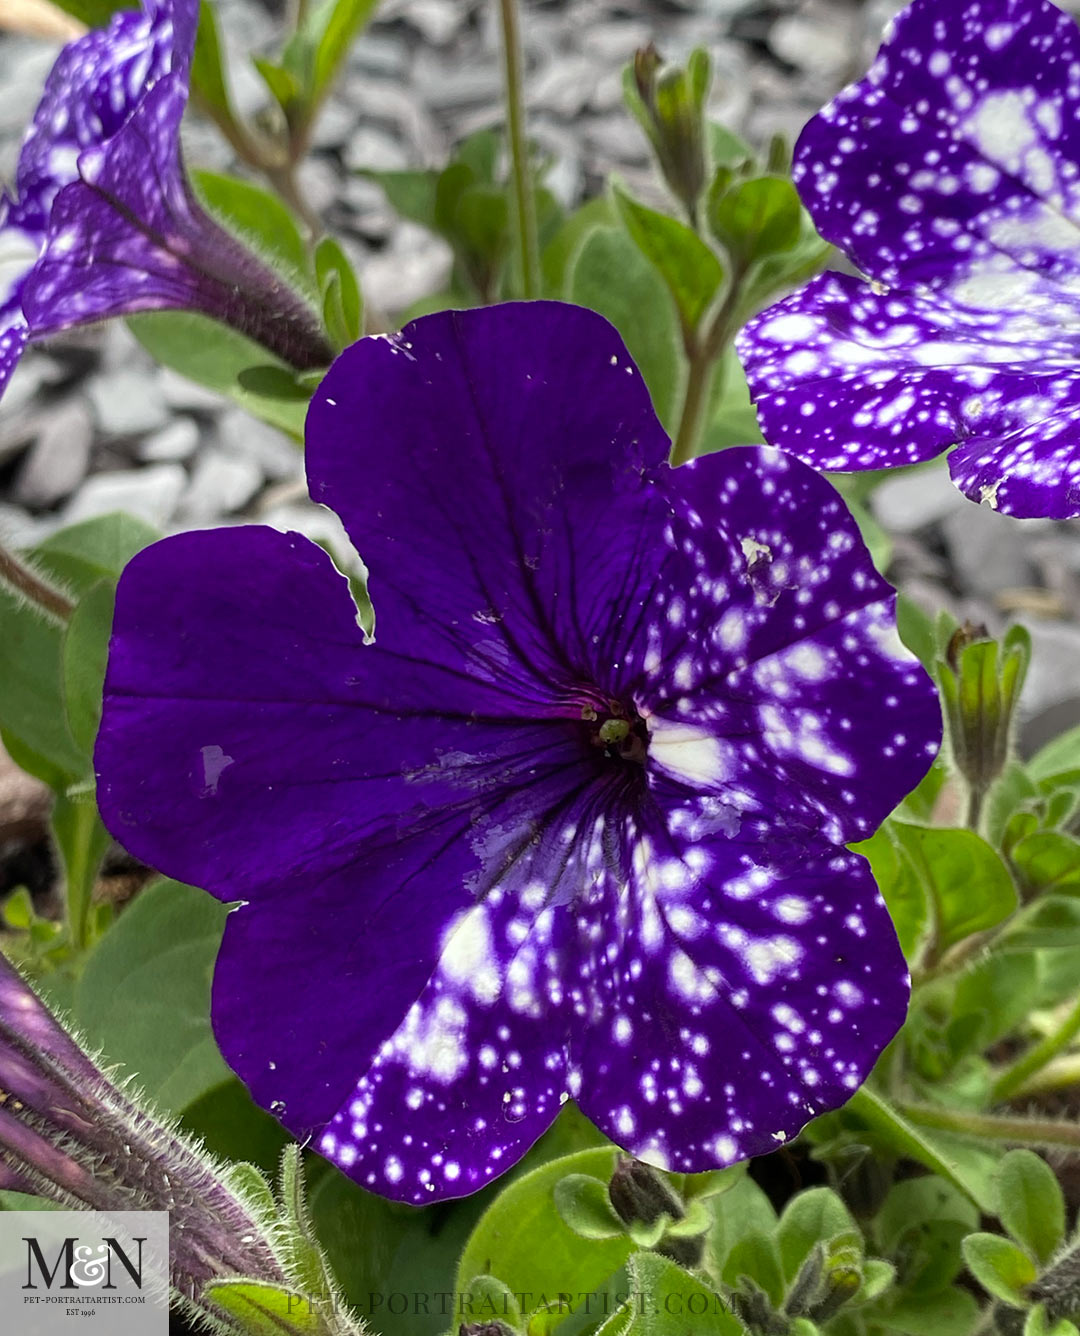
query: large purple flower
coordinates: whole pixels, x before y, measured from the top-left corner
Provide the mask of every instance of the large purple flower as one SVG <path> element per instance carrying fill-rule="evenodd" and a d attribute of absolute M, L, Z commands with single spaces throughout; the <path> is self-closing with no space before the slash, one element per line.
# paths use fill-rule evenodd
<path fill-rule="evenodd" d="M 150 864 L 244 905 L 230 916 L 216 974 L 213 1017 L 223 1052 L 260 1102 L 366 1186 L 413 1203 L 470 1192 L 515 1162 L 571 1096 L 612 1139 L 652 1163 L 696 1171 L 777 1146 L 813 1116 L 848 1098 L 903 1019 L 907 995 L 905 964 L 866 863 L 843 846 L 869 833 L 923 774 L 939 741 L 939 712 L 929 680 L 896 638 L 892 590 L 878 577 L 839 496 L 810 469 L 776 450 L 736 449 L 674 471 L 646 389 L 616 332 L 598 315 L 554 302 L 438 314 L 347 349 L 324 380 L 307 419 L 311 494 L 336 509 L 370 568 L 378 643 L 366 644 L 347 582 L 308 540 L 255 527 L 178 535 L 138 554 L 120 584 L 97 761 L 101 810 L 115 835 Z"/>
<path fill-rule="evenodd" d="M 14 195 L 0 194 L 0 393 L 29 338 L 42 337 L 77 324 L 144 310 L 192 308 L 234 325 L 296 366 L 324 366 L 330 356 L 312 311 L 277 276 L 206 215 L 193 196 L 181 162 L 179 126 L 188 98 L 188 83 L 198 17 L 198 0 L 146 0 L 144 10 L 117 12 L 106 29 L 92 31 L 64 47 L 51 73 L 19 154 Z"/>
<path fill-rule="evenodd" d="M 967 496 L 1018 516 L 1066 517 L 1080 512 L 1080 29 L 1046 0 L 916 0 L 895 21 L 870 72 L 809 123 L 797 147 L 795 172 L 805 202 L 822 234 L 843 249 L 874 282 L 828 273 L 751 322 L 740 343 L 765 435 L 819 468 L 838 470 L 889 467 L 927 459 L 956 444 L 949 461 L 953 479 Z"/>

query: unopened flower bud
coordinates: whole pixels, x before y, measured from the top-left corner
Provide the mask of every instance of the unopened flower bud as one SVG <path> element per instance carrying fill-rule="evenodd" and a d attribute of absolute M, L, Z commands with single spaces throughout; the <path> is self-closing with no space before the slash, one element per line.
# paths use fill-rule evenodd
<path fill-rule="evenodd" d="M 41 1196 L 68 1209 L 109 1212 L 166 1211 L 170 1219 L 170 1280 L 174 1304 L 210 1330 L 223 1330 L 229 1323 L 205 1291 L 217 1282 L 236 1278 L 295 1291 L 285 1259 L 291 1242 L 287 1230 L 234 1186 L 237 1180 L 200 1146 L 157 1118 L 127 1093 L 121 1091 L 61 1026 L 8 961 L 0 955 L 0 1184 Z M 349 1315 L 335 1313 L 316 1330 L 322 1336 L 347 1336 L 357 1330 Z"/>
<path fill-rule="evenodd" d="M 628 1225 L 635 1223 L 654 1225 L 663 1214 L 674 1220 L 682 1219 L 684 1212 L 683 1204 L 662 1177 L 647 1164 L 629 1157 L 620 1157 L 609 1185 L 608 1190 L 612 1205 L 622 1221 Z"/>
<path fill-rule="evenodd" d="M 637 51 L 624 83 L 627 104 L 649 139 L 664 177 L 673 194 L 683 204 L 691 221 L 696 220 L 698 203 L 707 179 L 705 109 L 711 78 L 711 68 L 707 52 L 701 47 L 692 52 L 685 67 L 664 64 L 654 45 L 649 45 Z"/>
<path fill-rule="evenodd" d="M 976 827 L 984 798 L 1005 767 L 1009 757 L 1013 718 L 1030 659 L 1031 645 L 1029 633 L 1019 625 L 1009 629 L 1001 643 L 989 637 L 985 628 L 966 623 L 954 631 L 936 665 L 953 760 L 968 786 L 970 797 L 968 823 Z"/>

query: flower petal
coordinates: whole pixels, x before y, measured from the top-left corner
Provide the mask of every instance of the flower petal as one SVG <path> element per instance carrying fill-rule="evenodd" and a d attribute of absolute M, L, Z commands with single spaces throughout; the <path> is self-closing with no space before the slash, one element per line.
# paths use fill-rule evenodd
<path fill-rule="evenodd" d="M 908 465 L 970 440 L 953 472 L 968 496 L 1017 514 L 1065 517 L 1080 513 L 1075 481 L 1080 455 L 1064 444 L 1080 346 L 1080 187 L 1077 183 L 1080 33 L 1074 21 L 1045 0 L 986 0 L 954 6 L 937 0 L 914 0 L 895 22 L 870 73 L 814 118 L 799 141 L 795 173 L 816 225 L 874 279 L 898 288 L 862 287 L 854 279 L 828 274 L 752 320 L 739 341 L 765 437 L 821 469 L 857 469 Z M 1025 481 L 1007 485 L 1014 466 Z"/>
<path fill-rule="evenodd" d="M 1003 413 L 998 435 L 983 432 L 960 445 L 949 457 L 949 470 L 955 484 L 970 498 L 1017 517 L 1067 519 L 1080 515 L 1080 377 L 1075 375 L 1048 386 L 1042 382 L 1025 398 L 1013 399 L 1010 413 Z M 1035 399 L 1039 404 L 1038 413 L 1048 413 L 1012 431 L 1010 426 Z"/>
<path fill-rule="evenodd" d="M 664 844 L 671 832 L 656 832 L 627 901 L 640 907 L 635 930 L 625 935 L 618 954 L 596 955 L 597 1024 L 582 1035 L 572 1087 L 583 1111 L 612 1139 L 649 1163 L 676 1171 L 696 1172 L 775 1149 L 820 1113 L 846 1102 L 904 1020 L 908 993 L 907 971 L 890 919 L 864 859 L 843 850 L 756 850 L 724 835 L 697 847 L 716 860 L 693 889 L 665 886 Z"/>
<path fill-rule="evenodd" d="M 185 183 L 179 155 L 179 124 L 187 102 L 187 85 L 179 76 L 167 75 L 155 84 L 112 138 L 83 151 L 79 158 L 80 179 L 64 187 L 53 204 L 45 247 L 23 289 L 23 304 L 33 335 L 46 335 L 82 322 L 147 310 L 200 306 L 211 279 L 188 261 L 192 248 L 189 238 L 201 222 Z"/>
<path fill-rule="evenodd" d="M 43 231 L 55 193 L 77 178 L 77 157 L 83 149 L 102 143 L 118 132 L 152 86 L 170 70 L 186 81 L 193 48 L 198 9 L 196 0 L 180 0 L 175 4 L 154 4 L 141 11 L 124 10 L 114 15 L 106 28 L 92 30 L 63 48 L 46 81 L 43 94 L 21 148 L 16 180 L 21 206 L 35 209 L 39 226 Z"/>
<path fill-rule="evenodd" d="M 315 1146 L 360 1182 L 383 1195 L 414 1203 L 474 1192 L 510 1167 L 553 1121 L 566 1097 L 566 1064 L 570 1030 L 569 984 L 575 973 L 566 947 L 572 946 L 573 918 L 566 905 L 543 909 L 548 888 L 538 879 L 521 894 L 491 893 L 486 900 L 461 911 L 445 928 L 436 972 L 397 1026 L 381 1031 L 389 1036 Z"/>
<path fill-rule="evenodd" d="M 915 0 L 896 18 L 866 79 L 847 89 L 808 125 L 797 146 L 795 176 L 819 231 L 849 254 L 866 273 L 885 282 L 950 283 L 996 253 L 1079 284 L 1078 225 L 1068 217 L 1080 199 L 1073 166 L 1080 154 L 1080 89 L 1074 73 L 1080 58 L 1080 33 L 1074 20 L 1046 0 L 971 0 L 960 4 Z M 1042 242 L 1047 248 L 1039 257 L 1028 253 Z"/>
<path fill-rule="evenodd" d="M 652 546 L 662 513 L 644 475 L 662 463 L 669 446 L 639 375 L 615 330 L 596 313 L 558 303 L 506 303 L 476 311 L 428 315 L 396 335 L 362 341 L 343 352 L 316 394 L 308 419 L 308 471 L 313 497 L 337 510 L 370 571 L 379 643 L 394 648 L 405 643 L 422 656 L 475 672 L 477 635 L 482 633 L 503 677 L 514 684 L 527 711 L 576 682 L 605 680 L 620 658 L 653 568 Z"/>
<path fill-rule="evenodd" d="M 723 796 L 733 813 L 761 822 L 762 838 L 775 843 L 787 828 L 824 829 L 830 842 L 838 844 L 869 835 L 926 771 L 940 741 L 940 714 L 932 682 L 896 636 L 893 590 L 876 572 L 849 510 L 827 481 L 778 450 L 734 448 L 680 469 L 667 483 L 674 514 L 665 534 L 670 553 L 648 605 L 655 611 L 635 693 L 650 722 L 650 758 L 665 781 L 681 782 L 689 794 L 704 791 Z"/>

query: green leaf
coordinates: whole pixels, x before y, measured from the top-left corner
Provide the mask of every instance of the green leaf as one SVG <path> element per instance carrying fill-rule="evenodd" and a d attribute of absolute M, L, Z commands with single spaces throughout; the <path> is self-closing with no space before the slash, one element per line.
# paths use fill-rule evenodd
<path fill-rule="evenodd" d="M 289 121 L 295 120 L 295 109 L 303 97 L 303 86 L 293 72 L 265 58 L 253 56 L 252 63 L 264 81 L 275 100 L 285 113 Z"/>
<path fill-rule="evenodd" d="M 1080 900 L 1072 897 L 1049 895 L 1028 906 L 1018 914 L 995 945 L 1002 951 L 1046 950 L 1055 952 L 1073 950 L 1080 946 Z"/>
<path fill-rule="evenodd" d="M 1040 1156 L 1027 1149 L 1015 1149 L 1006 1154 L 998 1168 L 999 1216 L 1004 1227 L 1013 1238 L 1031 1253 L 1035 1260 L 1045 1266 L 1065 1236 L 1065 1203 L 1061 1187 L 1055 1174 Z"/>
<path fill-rule="evenodd" d="M 1080 768 L 1080 725 L 1077 725 L 1044 745 L 1027 763 L 1026 768 L 1030 777 L 1037 782 L 1050 778 L 1055 775 Z"/>
<path fill-rule="evenodd" d="M 952 1002 L 953 1024 L 950 1028 L 950 1038 L 961 1035 L 955 1023 L 971 1017 L 976 1022 L 967 1032 L 967 1042 L 956 1053 L 972 1051 L 984 1052 L 990 1046 L 1013 1032 L 1035 1004 L 1039 982 L 1038 960 L 1032 953 L 995 951 L 976 960 L 956 981 Z"/>
<path fill-rule="evenodd" d="M 761 1287 L 774 1306 L 779 1306 L 784 1296 L 785 1282 L 775 1241 L 770 1235 L 755 1230 L 743 1232 L 729 1252 L 719 1276 L 726 1285 L 733 1288 L 737 1286 L 741 1277 L 747 1277 Z"/>
<path fill-rule="evenodd" d="M 89 27 L 105 27 L 113 13 L 125 7 L 125 0 L 56 0 L 58 8 L 80 20 Z"/>
<path fill-rule="evenodd" d="M 719 358 L 714 371 L 708 418 L 698 454 L 706 454 L 735 445 L 759 444 L 763 441 L 743 368 L 734 347 L 730 345 Z"/>
<path fill-rule="evenodd" d="M 556 1183 L 554 1189 L 554 1202 L 561 1220 L 579 1236 L 588 1239 L 609 1239 L 625 1233 L 623 1223 L 612 1206 L 605 1182 L 589 1175 L 577 1173 L 568 1175 Z"/>
<path fill-rule="evenodd" d="M 243 1331 L 254 1336 L 324 1336 L 326 1327 L 317 1304 L 298 1292 L 257 1280 L 229 1278 L 213 1281 L 205 1287 L 204 1296 L 239 1322 Z"/>
<path fill-rule="evenodd" d="M 979 1314 L 978 1305 L 971 1294 L 955 1286 L 931 1297 L 919 1298 L 902 1297 L 886 1307 L 876 1305 L 871 1311 L 873 1327 L 902 1333 L 906 1336 L 969 1336 L 976 1330 Z"/>
<path fill-rule="evenodd" d="M 186 311 L 159 311 L 127 317 L 127 323 L 138 340 L 156 360 L 198 383 L 230 397 L 254 415 L 290 434 L 297 440 L 302 440 L 308 397 L 287 398 L 253 388 L 249 377 L 246 383 L 242 378 L 250 370 L 270 367 L 292 378 L 294 372 L 265 349 L 236 331 L 199 313 Z"/>
<path fill-rule="evenodd" d="M 102 1048 L 108 1061 L 123 1063 L 139 1085 L 165 1112 L 177 1112 L 230 1077 L 215 1043 L 210 1024 L 210 984 L 228 909 L 202 891 L 163 878 L 145 889 L 123 913 L 90 954 L 76 988 L 73 1009 L 75 1022 L 91 1045 Z"/>
<path fill-rule="evenodd" d="M 277 271 L 294 284 L 312 292 L 311 271 L 307 249 L 294 216 L 277 196 L 252 183 L 230 176 L 195 168 L 191 173 L 200 196 L 208 208 L 226 228 L 242 237 Z"/>
<path fill-rule="evenodd" d="M 374 181 L 381 186 L 390 204 L 402 217 L 415 222 L 433 231 L 437 230 L 437 202 L 440 173 L 434 170 L 411 170 L 389 171 L 369 169 L 361 169 L 357 174 Z"/>
<path fill-rule="evenodd" d="M 475 1278 L 461 1299 L 460 1306 L 455 1309 L 455 1320 L 460 1319 L 463 1325 L 475 1323 L 479 1325 L 499 1323 L 516 1331 L 522 1326 L 522 1315 L 516 1296 L 500 1281 L 492 1275 L 483 1275 Z"/>
<path fill-rule="evenodd" d="M 671 1260 L 656 1253 L 642 1251 L 633 1254 L 628 1265 L 632 1288 L 630 1307 L 634 1316 L 626 1329 L 626 1336 L 705 1336 L 746 1336 L 743 1324 L 733 1315 L 724 1299 L 704 1284 L 700 1278 L 684 1270 Z"/>
<path fill-rule="evenodd" d="M 801 1192 L 789 1201 L 780 1218 L 776 1238 L 784 1279 L 790 1283 L 817 1242 L 829 1243 L 835 1236 L 855 1230 L 855 1224 L 847 1208 L 837 1194 L 827 1187 L 820 1187 Z"/>
<path fill-rule="evenodd" d="M 906 959 L 910 962 L 917 960 L 928 933 L 930 912 L 925 885 L 901 847 L 893 821 L 886 821 L 871 838 L 852 845 L 852 849 L 868 859 L 875 880 L 886 903 Z"/>
<path fill-rule="evenodd" d="M 680 221 L 642 205 L 615 184 L 612 191 L 616 206 L 628 234 L 661 275 L 675 303 L 684 330 L 691 333 L 696 330 L 723 283 L 724 271 L 718 258 L 692 230 Z"/>
<path fill-rule="evenodd" d="M 1080 891 L 1080 842 L 1070 836 L 1054 829 L 1036 832 L 1021 839 L 1013 845 L 1009 852 L 1009 858 L 1027 891 L 1032 895 L 1056 892 L 1075 894 Z"/>
<path fill-rule="evenodd" d="M 799 240 L 801 227 L 801 205 L 794 184 L 789 180 L 773 176 L 763 176 L 738 183 L 725 190 L 710 191 L 707 203 L 707 221 L 714 235 L 744 267 L 769 255 L 792 250 Z"/>
<path fill-rule="evenodd" d="M 191 83 L 193 91 L 205 110 L 220 124 L 228 126 L 235 123 L 222 58 L 222 44 L 214 7 L 208 0 L 200 0 L 199 19 L 191 69 Z M 128 8 L 125 2 L 121 0 L 121 7 Z"/>
<path fill-rule="evenodd" d="M 862 1284 L 851 1302 L 853 1306 L 860 1306 L 878 1299 L 887 1292 L 896 1280 L 897 1270 L 891 1263 L 871 1257 L 862 1263 Z"/>
<path fill-rule="evenodd" d="M 1027 1302 L 1023 1293 L 1024 1288 L 1035 1280 L 1037 1273 L 1034 1263 L 1019 1247 L 1001 1236 L 987 1233 L 975 1233 L 965 1238 L 962 1248 L 965 1261 L 972 1274 L 989 1294 L 1015 1307 L 1025 1307 Z"/>
<path fill-rule="evenodd" d="M 591 1242 L 588 1246 L 562 1221 L 554 1200 L 555 1185 L 571 1174 L 584 1174 L 608 1182 L 612 1176 L 618 1152 L 611 1146 L 559 1158 L 517 1179 L 501 1192 L 479 1221 L 464 1250 L 458 1270 L 456 1293 L 463 1296 L 476 1276 L 493 1274 L 515 1294 L 554 1295 L 566 1292 L 577 1297 L 592 1292 L 624 1264 L 634 1246 L 627 1236 Z"/>
<path fill-rule="evenodd" d="M 719 122 L 711 121 L 708 126 L 708 139 L 712 160 L 715 166 L 736 169 L 751 161 L 753 154 L 751 147 L 739 136 Z"/>
<path fill-rule="evenodd" d="M 939 954 L 974 933 L 996 926 L 1017 909 L 1017 893 L 1007 869 L 997 852 L 973 830 L 923 827 L 895 821 L 892 828 L 899 845 L 908 856 L 936 912 L 936 943 Z"/>
<path fill-rule="evenodd" d="M 0 586 L 0 679 L 4 683 L 0 696 L 0 729 L 4 744 L 18 765 L 60 792 L 89 771 L 89 760 L 70 735 L 63 704 L 62 655 L 63 632 L 59 626 Z"/>
<path fill-rule="evenodd" d="M 768 1198 L 761 1188 L 749 1177 L 742 1177 L 729 1191 L 710 1201 L 713 1219 L 707 1243 L 708 1268 L 712 1274 L 718 1275 L 739 1238 L 745 1233 L 755 1233 L 769 1237 L 775 1228 L 777 1216 Z"/>
<path fill-rule="evenodd" d="M 1038 798 L 1039 790 L 1022 766 L 1015 761 L 1009 763 L 1002 775 L 992 787 L 984 808 L 983 825 L 988 841 L 996 848 L 1001 848 L 1010 817 L 1025 804 Z"/>
<path fill-rule="evenodd" d="M 101 717 L 104 678 L 107 662 L 115 599 L 115 583 L 109 578 L 93 586 L 78 602 L 63 634 L 62 647 L 64 700 L 69 730 L 78 747 L 88 755 L 92 752 Z"/>
<path fill-rule="evenodd" d="M 183 1126 L 201 1139 L 212 1153 L 227 1161 L 249 1161 L 266 1175 L 274 1176 L 280 1164 L 283 1151 L 291 1139 L 278 1121 L 255 1105 L 245 1086 L 237 1079 L 231 1076 L 185 1105 L 181 1117 Z"/>
<path fill-rule="evenodd" d="M 1054 1322 L 1047 1315 L 1045 1305 L 1040 1303 L 1028 1312 L 1023 1329 L 1023 1336 L 1080 1336 L 1080 1329 L 1071 1321 L 1063 1317 Z"/>
<path fill-rule="evenodd" d="M 315 250 L 315 266 L 317 282 L 325 300 L 334 292 L 334 317 L 338 330 L 330 329 L 331 321 L 326 322 L 332 336 L 338 334 L 338 347 L 344 347 L 360 338 L 363 325 L 363 307 L 360 289 L 354 270 L 339 243 L 331 237 L 324 237 Z"/>
<path fill-rule="evenodd" d="M 936 1174 L 902 1180 L 891 1187 L 873 1226 L 880 1251 L 895 1260 L 899 1268 L 901 1283 L 908 1294 L 924 1296 L 939 1292 L 951 1284 L 964 1265 L 960 1247 L 964 1238 L 979 1227 L 980 1213 L 970 1197 Z"/>
<path fill-rule="evenodd" d="M 595 310 L 610 320 L 622 337 L 651 394 L 655 410 L 662 423 L 670 429 L 675 420 L 685 374 L 675 313 L 671 298 L 657 272 L 621 229 L 601 227 L 591 232 L 580 251 L 570 274 L 567 296 L 570 301 Z"/>
<path fill-rule="evenodd" d="M 69 584 L 75 594 L 80 597 L 102 578 L 117 579 L 132 556 L 162 536 L 153 527 L 131 515 L 116 512 L 61 529 L 44 541 L 37 550 L 44 566 Z"/>
<path fill-rule="evenodd" d="M 282 56 L 282 64 L 301 84 L 304 90 L 302 124 L 310 123 L 318 106 L 327 94 L 352 42 L 374 11 L 378 0 L 324 0 L 308 9 L 300 26 L 287 45 Z"/>
<path fill-rule="evenodd" d="M 589 236 L 599 227 L 613 225 L 617 220 L 610 199 L 606 196 L 597 196 L 587 201 L 565 219 L 542 250 L 541 266 L 545 295 L 555 299 L 566 299 L 569 279 L 577 257 Z"/>

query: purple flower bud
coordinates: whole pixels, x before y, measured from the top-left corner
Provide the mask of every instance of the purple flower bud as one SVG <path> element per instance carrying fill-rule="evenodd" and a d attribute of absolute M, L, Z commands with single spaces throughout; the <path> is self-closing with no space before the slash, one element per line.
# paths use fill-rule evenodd
<path fill-rule="evenodd" d="M 263 1224 L 244 1201 L 224 1183 L 218 1167 L 205 1152 L 148 1113 L 120 1091 L 68 1035 L 15 970 L 0 955 L 0 1185 L 38 1194 L 67 1208 L 106 1211 L 156 1210 L 170 1213 L 172 1286 L 181 1299 L 196 1305 L 206 1284 L 223 1276 L 248 1276 L 283 1285 L 287 1281 Z"/>
<path fill-rule="evenodd" d="M 185 109 L 198 14 L 198 0 L 147 0 L 143 10 L 117 12 L 106 29 L 92 31 L 65 47 L 51 72 L 19 156 L 14 195 L 0 194 L 0 253 L 5 261 L 0 286 L 0 391 L 28 341 L 83 323 L 150 310 L 184 309 L 202 312 L 239 330 L 297 369 L 327 365 L 332 355 L 315 312 L 266 265 L 207 215 L 194 198 L 183 168 L 178 128 Z"/>

